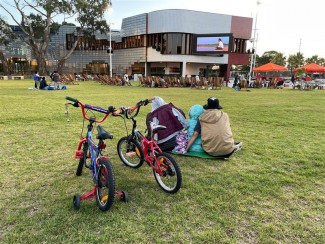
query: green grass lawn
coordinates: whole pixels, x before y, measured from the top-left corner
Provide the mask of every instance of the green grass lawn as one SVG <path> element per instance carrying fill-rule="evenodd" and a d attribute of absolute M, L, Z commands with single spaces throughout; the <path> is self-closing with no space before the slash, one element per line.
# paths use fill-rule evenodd
<path fill-rule="evenodd" d="M 0 154 L 0 243 L 164 243 L 325 243 L 325 172 L 324 168 L 325 154 L 325 92 L 320 90 L 302 91 L 285 89 L 277 90 L 263 88 L 237 92 L 229 88 L 216 91 L 185 88 L 173 88 L 163 89 L 153 88 L 104 86 L 94 82 L 80 82 L 80 85 L 68 86 L 68 90 L 52 91 L 27 90 L 34 85 L 32 80 L 12 81 L 0 81 L 0 131 L 1 135 Z M 82 200 L 79 212 L 73 209 L 72 201 L 73 195 L 86 193 L 93 188 L 90 172 L 86 171 L 81 177 L 75 176 L 78 161 L 73 158 L 83 124 L 80 108 L 69 108 L 70 120 L 68 124 L 65 113 L 65 95 L 77 98 L 85 103 L 107 108 L 110 104 L 116 107 L 133 105 L 138 101 L 155 95 L 159 96 L 181 108 L 187 114 L 190 107 L 195 104 L 205 104 L 208 97 L 216 96 L 230 117 L 234 139 L 243 142 L 243 150 L 232 156 L 228 161 L 203 159 L 174 155 L 182 171 L 183 185 L 178 194 L 170 195 L 161 190 L 155 180 L 151 169 L 145 164 L 137 170 L 125 167 L 120 161 L 116 151 L 117 140 L 126 134 L 122 119 L 110 117 L 101 125 L 114 135 L 114 139 L 107 142 L 111 161 L 114 167 L 116 182 L 116 190 L 128 190 L 130 202 L 126 204 L 116 199 L 111 209 L 105 213 L 99 210 L 94 199 Z M 144 132 L 145 116 L 151 109 L 149 105 L 142 109 L 138 117 L 139 128 Z"/>

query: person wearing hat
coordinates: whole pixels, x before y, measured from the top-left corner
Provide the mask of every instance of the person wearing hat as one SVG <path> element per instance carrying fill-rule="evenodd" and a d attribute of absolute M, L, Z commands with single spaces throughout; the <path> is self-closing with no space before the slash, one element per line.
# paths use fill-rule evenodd
<path fill-rule="evenodd" d="M 222 108 L 219 103 L 218 99 L 214 97 L 210 97 L 207 101 L 207 104 L 202 107 L 206 110 L 201 114 L 198 121 L 193 134 L 188 143 L 186 150 L 188 150 L 196 139 L 200 133 L 201 134 L 202 146 L 203 150 L 207 153 L 212 156 L 216 156 L 224 158 L 228 158 L 235 152 L 240 150 L 242 146 L 242 142 L 235 143 L 233 138 L 228 115 L 225 112 L 221 111 Z"/>

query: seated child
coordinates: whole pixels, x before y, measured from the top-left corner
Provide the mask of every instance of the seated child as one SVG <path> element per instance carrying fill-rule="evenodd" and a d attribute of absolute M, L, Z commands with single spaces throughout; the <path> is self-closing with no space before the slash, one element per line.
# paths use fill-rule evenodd
<path fill-rule="evenodd" d="M 45 78 L 46 77 L 42 77 L 42 79 L 40 83 L 40 89 L 45 90 L 46 90 L 48 85 Z"/>
<path fill-rule="evenodd" d="M 188 142 L 192 136 L 193 135 L 195 126 L 196 126 L 199 119 L 199 117 L 204 111 L 203 107 L 201 105 L 195 104 L 197 105 L 192 106 L 189 111 L 189 115 L 190 119 L 188 121 L 189 125 L 188 130 Z M 202 146 L 201 135 L 198 135 L 198 136 L 188 150 L 188 151 L 203 152 Z"/>
<path fill-rule="evenodd" d="M 189 127 L 188 127 L 187 131 L 183 131 L 178 134 L 176 138 L 176 142 L 177 144 L 173 151 L 173 152 L 186 154 L 185 153 L 188 151 L 197 152 L 205 152 L 203 151 L 202 146 L 201 135 L 199 134 L 189 148 L 186 150 L 188 142 L 191 138 L 194 132 L 194 130 L 196 126 L 199 119 L 199 117 L 204 111 L 203 107 L 200 105 L 195 105 L 191 107 L 189 111 L 189 115 L 190 119 L 186 121 L 188 121 L 188 123 Z"/>

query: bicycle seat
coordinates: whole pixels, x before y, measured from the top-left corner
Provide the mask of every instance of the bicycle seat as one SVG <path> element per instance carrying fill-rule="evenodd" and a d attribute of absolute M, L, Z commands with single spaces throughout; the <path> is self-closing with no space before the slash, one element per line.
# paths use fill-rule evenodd
<path fill-rule="evenodd" d="M 96 138 L 102 140 L 109 139 L 113 139 L 113 135 L 103 129 L 103 126 L 102 128 L 99 124 L 97 127 L 98 134 Z"/>

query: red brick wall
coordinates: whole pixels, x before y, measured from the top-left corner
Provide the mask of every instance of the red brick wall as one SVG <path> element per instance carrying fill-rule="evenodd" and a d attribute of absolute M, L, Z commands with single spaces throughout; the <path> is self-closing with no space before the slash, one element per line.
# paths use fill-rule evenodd
<path fill-rule="evenodd" d="M 243 53 L 231 53 L 229 54 L 228 63 L 231 65 L 248 65 L 249 63 L 249 55 L 251 54 Z"/>
<path fill-rule="evenodd" d="M 245 39 L 249 39 L 251 38 L 252 30 L 253 19 L 244 17 L 232 16 L 231 27 L 231 33 L 233 33 L 234 38 Z"/>

